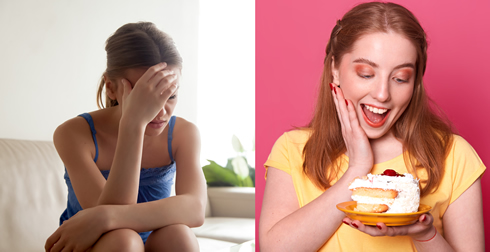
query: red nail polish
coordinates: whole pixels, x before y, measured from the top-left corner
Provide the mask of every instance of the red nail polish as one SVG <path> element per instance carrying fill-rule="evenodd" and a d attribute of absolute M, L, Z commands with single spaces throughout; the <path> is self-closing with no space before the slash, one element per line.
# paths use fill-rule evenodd
<path fill-rule="evenodd" d="M 348 102 L 349 101 L 345 100 L 346 105 L 348 106 Z"/>
<path fill-rule="evenodd" d="M 352 223 L 352 227 L 353 225 L 356 229 L 357 228 L 359 227 L 354 223 Z"/>
<path fill-rule="evenodd" d="M 335 93 L 336 94 L 337 94 L 336 89 L 334 86 L 333 89 Z"/>
<path fill-rule="evenodd" d="M 426 220 L 426 215 L 423 215 L 422 220 L 422 222 Z"/>
<path fill-rule="evenodd" d="M 379 230 L 381 230 L 383 228 L 377 224 L 378 225 L 376 225 Z"/>
<path fill-rule="evenodd" d="M 333 90 L 333 84 L 331 83 L 329 83 L 330 89 Z"/>
<path fill-rule="evenodd" d="M 344 224 L 349 225 L 349 223 L 345 221 L 343 221 Z"/>

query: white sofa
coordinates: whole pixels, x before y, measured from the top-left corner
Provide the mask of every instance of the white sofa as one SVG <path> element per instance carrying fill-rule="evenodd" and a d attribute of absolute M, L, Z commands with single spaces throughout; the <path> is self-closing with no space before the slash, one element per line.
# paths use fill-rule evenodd
<path fill-rule="evenodd" d="M 60 215 L 66 207 L 66 198 L 67 190 L 63 177 L 64 167 L 51 141 L 36 141 L 5 139 L 0 139 L 0 251 L 17 252 L 44 251 L 44 244 L 46 239 L 58 226 Z M 219 251 L 253 239 L 255 234 L 254 188 L 208 188 L 208 203 L 204 225 L 193 229 L 199 241 L 201 251 Z"/>

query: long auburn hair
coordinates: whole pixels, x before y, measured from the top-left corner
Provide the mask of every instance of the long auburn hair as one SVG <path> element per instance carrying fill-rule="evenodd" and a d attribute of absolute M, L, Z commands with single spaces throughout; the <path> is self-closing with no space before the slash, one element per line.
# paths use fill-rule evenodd
<path fill-rule="evenodd" d="M 444 172 L 445 161 L 453 141 L 453 131 L 450 123 L 440 109 L 431 109 L 433 104 L 426 94 L 422 79 L 425 72 L 427 59 L 427 41 L 425 32 L 416 18 L 409 10 L 397 4 L 391 3 L 370 2 L 358 5 L 345 14 L 332 30 L 326 49 L 326 54 L 317 102 L 313 118 L 306 128 L 312 131 L 303 151 L 304 160 L 303 165 L 303 171 L 318 187 L 326 190 L 331 186 L 334 179 L 338 179 L 342 162 L 341 155 L 347 151 L 342 135 L 341 127 L 329 85 L 333 80 L 331 67 L 333 59 L 339 59 L 334 62 L 336 68 L 340 63 L 343 55 L 351 50 L 355 42 L 362 36 L 368 33 L 393 31 L 406 37 L 414 44 L 417 50 L 416 72 L 414 88 L 412 98 L 408 106 L 402 115 L 395 123 L 392 128 L 395 137 L 403 142 L 404 160 L 409 172 L 417 176 L 418 172 L 426 171 L 427 180 L 421 181 L 421 196 L 437 190 Z"/>
<path fill-rule="evenodd" d="M 170 65 L 182 67 L 182 58 L 176 47 L 172 38 L 167 34 L 158 29 L 152 22 L 138 22 L 136 23 L 129 23 L 122 26 L 116 30 L 116 32 L 107 39 L 105 49 L 107 53 L 107 67 L 104 74 L 113 81 L 117 78 L 122 76 L 127 69 L 141 67 L 150 67 L 159 63 L 164 62 Z M 103 93 L 105 82 L 102 75 L 98 89 L 97 96 L 97 104 L 99 108 L 118 106 L 117 100 L 112 100 L 109 96 L 105 95 L 105 107 L 103 101 Z"/>

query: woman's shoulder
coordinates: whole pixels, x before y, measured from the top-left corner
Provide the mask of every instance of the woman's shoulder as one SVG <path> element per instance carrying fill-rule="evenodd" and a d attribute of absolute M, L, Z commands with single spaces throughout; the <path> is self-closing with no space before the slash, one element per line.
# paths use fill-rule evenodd
<path fill-rule="evenodd" d="M 193 123 L 181 117 L 176 117 L 172 135 L 173 135 L 173 140 L 177 143 L 181 141 L 188 141 L 194 139 L 199 139 L 199 131 L 197 126 Z"/>
<path fill-rule="evenodd" d="M 93 142 L 92 137 L 90 126 L 84 118 L 77 116 L 66 121 L 59 125 L 55 130 L 53 136 L 53 142 L 60 155 L 64 153 L 68 155 L 71 152 L 85 152 L 90 153 L 94 152 L 93 144 L 91 145 L 87 144 Z"/>
<path fill-rule="evenodd" d="M 55 131 L 54 135 L 61 135 L 65 137 L 70 136 L 92 136 L 91 132 L 90 125 L 86 118 L 78 115 L 72 118 L 71 118 L 59 125 Z M 107 108 L 106 109 L 102 109 L 90 112 L 83 114 L 88 114 L 93 123 L 95 128 L 95 122 L 101 122 L 96 125 L 100 127 L 102 122 L 108 118 L 108 114 L 113 109 Z"/>
<path fill-rule="evenodd" d="M 176 117 L 176 119 L 173 130 L 172 135 L 172 151 L 175 159 L 178 163 L 180 159 L 188 159 L 196 156 L 200 149 L 201 145 L 200 135 L 197 126 L 193 123 L 185 119 L 180 117 Z"/>
<path fill-rule="evenodd" d="M 81 135 L 85 135 L 90 132 L 90 127 L 86 120 L 79 116 L 77 116 L 70 119 L 69 119 L 58 126 L 55 131 L 53 136 L 53 140 L 56 142 L 57 139 L 61 138 L 65 138 L 70 137 L 68 138 L 76 137 Z"/>
<path fill-rule="evenodd" d="M 472 154 L 476 156 L 478 156 L 478 155 L 474 149 L 468 141 L 461 136 L 459 135 L 454 134 L 452 140 L 452 146 L 450 150 L 450 156 L 457 156 L 468 157 L 468 155 Z"/>
<path fill-rule="evenodd" d="M 176 116 L 174 128 L 174 132 L 177 133 L 186 133 L 197 132 L 199 131 L 196 125 L 193 123 L 181 117 L 178 117 Z"/>

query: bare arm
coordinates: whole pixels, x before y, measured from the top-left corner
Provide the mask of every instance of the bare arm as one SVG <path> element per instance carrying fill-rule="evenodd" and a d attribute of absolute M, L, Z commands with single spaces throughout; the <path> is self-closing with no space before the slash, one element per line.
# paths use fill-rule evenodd
<path fill-rule="evenodd" d="M 98 199 L 97 205 L 112 204 L 136 204 L 137 200 L 139 184 L 144 134 L 145 128 L 140 126 L 134 126 L 130 124 L 125 124 L 125 121 L 121 120 L 118 139 L 113 162 L 111 168 L 110 174 Z"/>
<path fill-rule="evenodd" d="M 197 127 L 184 119 L 178 118 L 175 128 L 173 146 L 175 161 L 177 165 L 176 180 L 176 196 L 155 201 L 138 204 L 122 206 L 112 206 L 109 209 L 110 216 L 107 223 L 107 231 L 122 228 L 129 228 L 139 232 L 154 230 L 172 224 L 182 224 L 192 227 L 200 226 L 203 222 L 207 196 L 204 176 L 200 164 L 200 139 Z"/>
<path fill-rule="evenodd" d="M 65 166 L 75 193 L 79 202 L 83 209 L 96 206 L 99 197 L 104 187 L 106 182 L 105 178 L 101 175 L 100 171 L 94 162 L 93 158 L 95 155 L 95 148 L 87 122 L 82 117 L 78 117 L 69 120 L 58 127 L 53 136 L 53 141 L 59 155 Z"/>
<path fill-rule="evenodd" d="M 347 189 L 350 182 L 357 176 L 363 176 L 362 172 L 355 173 L 353 169 L 345 173 L 343 177 L 330 188 L 317 198 L 303 207 L 299 209 L 298 201 L 290 175 L 283 171 L 270 167 L 268 171 L 267 181 L 264 196 L 259 227 L 260 241 L 261 251 L 316 251 L 329 239 L 338 228 L 342 221 L 344 214 L 336 208 L 336 204 L 350 200 L 351 192 Z"/>
<path fill-rule="evenodd" d="M 176 75 L 173 71 L 165 70 L 166 64 L 157 64 L 146 71 L 134 85 L 131 89 L 131 83 L 125 79 L 121 80 L 123 92 L 121 105 L 122 115 L 120 120 L 117 144 L 110 174 L 98 200 L 98 205 L 109 204 L 136 204 L 138 192 L 143 146 L 144 135 L 147 124 L 153 119 L 177 89 L 176 79 Z"/>
<path fill-rule="evenodd" d="M 59 126 L 55 132 L 53 141 L 59 154 L 65 165 L 78 200 L 83 209 L 90 208 L 102 204 L 136 204 L 139 181 L 139 174 L 141 162 L 142 148 L 144 129 L 135 128 L 131 131 L 129 127 L 121 127 L 114 160 L 111 170 L 111 174 L 106 182 L 99 169 L 93 160 L 95 149 L 88 126 L 84 119 L 80 118 L 74 118 Z"/>
<path fill-rule="evenodd" d="M 177 122 L 182 126 L 180 128 L 174 131 L 176 141 L 174 145 L 175 147 L 175 159 L 178 166 L 176 177 L 176 199 L 183 198 L 183 201 L 189 200 L 192 208 L 189 208 L 190 211 L 188 220 L 196 218 L 196 223 L 187 226 L 201 226 L 204 221 L 205 210 L 207 201 L 207 190 L 206 181 L 200 163 L 200 154 L 201 146 L 199 130 L 195 125 L 182 119 Z"/>
<path fill-rule="evenodd" d="M 419 252 L 420 251 L 465 251 L 485 251 L 482 199 L 481 186 L 480 178 L 471 186 L 457 199 L 449 205 L 443 217 L 444 237 L 439 234 L 430 242 L 414 242 Z"/>

